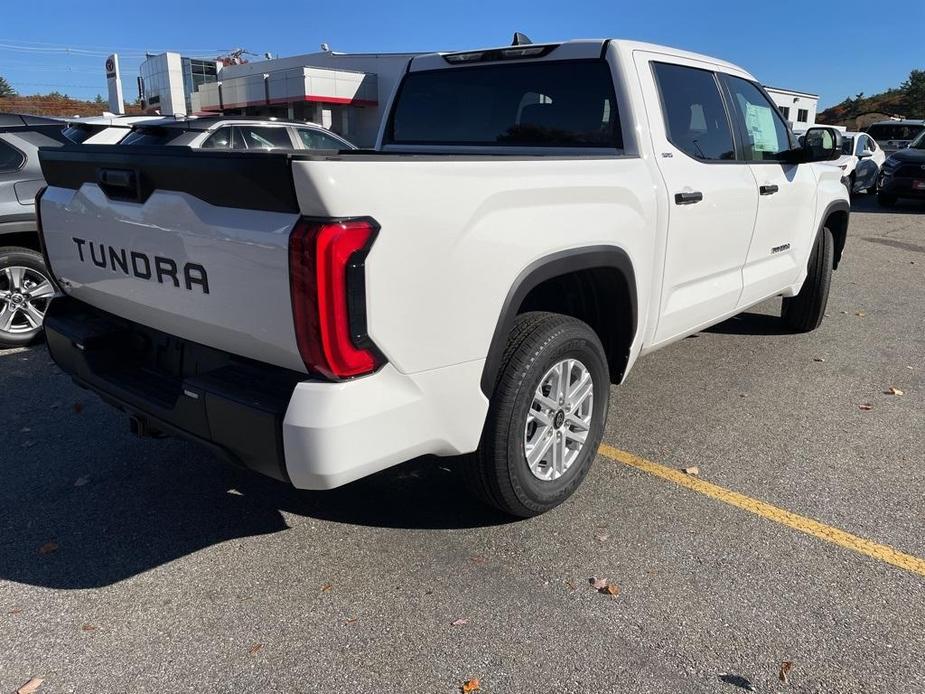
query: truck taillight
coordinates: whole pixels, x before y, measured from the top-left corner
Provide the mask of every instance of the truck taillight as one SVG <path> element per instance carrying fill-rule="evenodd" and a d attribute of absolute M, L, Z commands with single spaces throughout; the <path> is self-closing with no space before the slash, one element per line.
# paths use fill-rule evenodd
<path fill-rule="evenodd" d="M 365 219 L 326 222 L 301 219 L 292 230 L 289 241 L 290 286 L 295 330 L 299 351 L 307 369 L 330 378 L 347 378 L 372 372 L 382 364 L 382 358 L 366 333 L 365 267 L 364 262 L 379 227 L 373 222 Z"/>

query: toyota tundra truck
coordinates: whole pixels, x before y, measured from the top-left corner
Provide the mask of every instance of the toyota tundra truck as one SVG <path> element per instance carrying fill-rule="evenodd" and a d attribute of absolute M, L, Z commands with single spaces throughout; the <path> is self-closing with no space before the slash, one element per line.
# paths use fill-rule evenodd
<path fill-rule="evenodd" d="M 74 380 L 127 414 L 136 433 L 180 435 L 201 442 L 230 460 L 303 489 L 331 489 L 421 455 L 461 456 L 470 487 L 503 512 L 523 517 L 544 513 L 569 497 L 587 474 L 603 435 L 610 385 L 623 382 L 637 358 L 776 296 L 783 296 L 782 324 L 795 331 L 813 331 L 823 319 L 831 277 L 845 246 L 849 213 L 848 193 L 832 160 L 840 153 L 835 131 L 811 129 L 800 146 L 756 78 L 729 62 L 663 47 L 619 40 L 580 40 L 418 56 L 411 59 L 387 109 L 375 149 L 337 152 L 224 152 L 171 147 L 81 146 L 42 152 L 46 189 L 39 204 L 44 253 L 62 295 L 51 302 L 45 322 L 51 357 Z"/>

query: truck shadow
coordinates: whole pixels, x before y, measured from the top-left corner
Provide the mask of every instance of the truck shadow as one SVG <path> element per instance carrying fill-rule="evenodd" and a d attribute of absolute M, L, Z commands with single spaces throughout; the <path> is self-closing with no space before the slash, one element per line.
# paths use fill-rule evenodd
<path fill-rule="evenodd" d="M 9 477 L 16 473 L 8 468 L 0 476 L 3 487 L 0 548 L 0 579 L 58 589 L 77 589 L 107 586 L 217 544 L 232 540 L 281 532 L 291 528 L 284 513 L 349 525 L 435 530 L 478 527 L 507 523 L 510 519 L 472 500 L 460 484 L 459 476 L 439 459 L 418 459 L 339 489 L 322 492 L 299 491 L 256 474 L 231 468 L 184 442 L 140 442 L 148 446 L 167 446 L 182 453 L 166 463 L 144 460 L 107 467 L 96 460 L 89 476 L 67 475 L 62 468 L 86 469 L 80 455 L 44 457 L 42 476 L 33 478 L 27 489 Z"/>
<path fill-rule="evenodd" d="M 767 336 L 780 335 L 790 335 L 795 334 L 781 319 L 778 315 L 745 312 L 704 330 L 704 332 L 719 334 Z"/>
<path fill-rule="evenodd" d="M 417 459 L 333 491 L 308 492 L 223 464 L 195 444 L 177 440 L 138 440 L 127 433 L 125 419 L 74 385 L 51 366 L 43 346 L 23 351 L 0 352 L 0 388 L 16 407 L 0 424 L 0 579 L 56 589 L 76 589 L 106 586 L 223 542 L 286 531 L 297 522 L 292 516 L 354 526 L 440 530 L 480 527 L 508 523 L 510 519 L 474 501 L 463 487 L 456 462 L 438 458 Z"/>

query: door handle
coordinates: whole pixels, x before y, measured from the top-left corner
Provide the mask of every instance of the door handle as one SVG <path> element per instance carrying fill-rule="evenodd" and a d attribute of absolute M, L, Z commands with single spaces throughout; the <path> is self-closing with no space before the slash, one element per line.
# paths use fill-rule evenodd
<path fill-rule="evenodd" d="M 703 200 L 703 193 L 698 191 L 699 192 L 684 192 L 675 194 L 675 202 L 679 205 L 686 205 L 698 203 Z"/>
<path fill-rule="evenodd" d="M 771 195 L 777 193 L 779 189 L 778 185 L 775 184 L 771 185 L 761 185 L 759 188 L 760 195 Z"/>

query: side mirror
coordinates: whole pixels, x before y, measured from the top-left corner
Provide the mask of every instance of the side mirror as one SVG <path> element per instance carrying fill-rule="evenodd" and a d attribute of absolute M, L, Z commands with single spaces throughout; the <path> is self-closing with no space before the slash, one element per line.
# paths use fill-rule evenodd
<path fill-rule="evenodd" d="M 839 158 L 841 151 L 841 134 L 837 129 L 828 127 L 813 127 L 808 129 L 804 136 L 803 145 L 805 152 L 806 161 L 812 162 L 819 161 L 829 161 Z"/>

